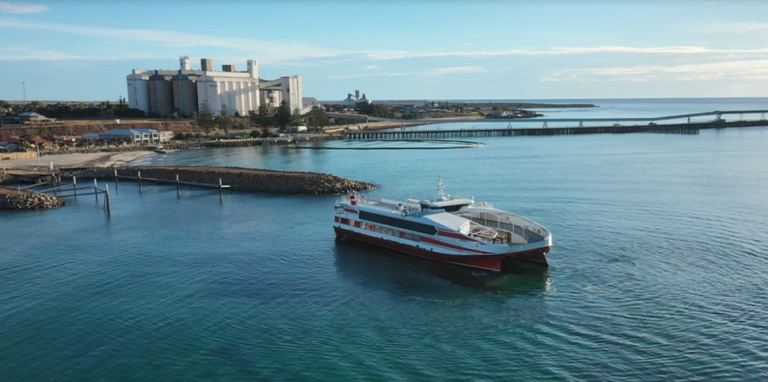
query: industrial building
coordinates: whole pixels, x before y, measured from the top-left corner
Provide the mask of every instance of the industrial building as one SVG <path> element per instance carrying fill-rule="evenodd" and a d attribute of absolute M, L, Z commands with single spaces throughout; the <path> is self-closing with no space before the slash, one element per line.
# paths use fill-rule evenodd
<path fill-rule="evenodd" d="M 250 111 L 257 111 L 260 104 L 264 103 L 271 108 L 277 108 L 284 101 L 291 110 L 303 108 L 302 85 L 301 76 L 285 76 L 275 80 L 263 80 L 258 77 L 258 64 L 256 60 L 247 60 L 247 71 L 237 72 L 235 65 L 222 65 L 222 71 L 213 70 L 213 60 L 202 58 L 200 70 L 192 70 L 189 56 L 181 56 L 179 70 L 145 70 L 135 69 L 127 77 L 129 107 L 163 116 L 178 112 L 182 114 L 200 110 L 206 101 L 214 115 L 220 115 L 222 105 L 226 105 L 232 117 L 237 113 L 242 116 L 248 115 Z"/>
<path fill-rule="evenodd" d="M 356 90 L 354 96 L 350 93 L 349 92 L 346 99 L 341 102 L 345 106 L 349 106 L 353 107 L 357 105 L 357 103 L 363 102 L 367 104 L 371 104 L 372 102 L 371 100 L 367 98 L 365 93 L 364 92 L 361 98 L 359 90 Z"/>

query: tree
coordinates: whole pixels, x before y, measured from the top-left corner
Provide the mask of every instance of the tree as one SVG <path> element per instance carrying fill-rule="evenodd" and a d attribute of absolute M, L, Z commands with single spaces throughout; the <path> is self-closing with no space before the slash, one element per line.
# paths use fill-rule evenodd
<path fill-rule="evenodd" d="M 299 109 L 295 108 L 292 114 L 291 121 L 292 126 L 297 126 L 304 125 L 304 119 Z"/>
<path fill-rule="evenodd" d="M 198 114 L 198 125 L 208 134 L 215 124 L 215 120 L 214 119 L 213 114 L 207 101 L 202 103 L 200 111 Z"/>
<path fill-rule="evenodd" d="M 263 127 L 267 127 L 271 125 L 271 119 L 268 106 L 264 103 L 260 103 L 257 113 L 251 113 L 251 120 L 255 123 Z"/>
<path fill-rule="evenodd" d="M 256 130 L 252 130 L 250 133 L 250 137 L 252 138 L 256 138 L 260 137 L 261 134 Z"/>
<path fill-rule="evenodd" d="M 267 138 L 271 135 L 271 133 L 268 127 L 263 127 L 261 134 L 262 134 L 262 137 Z"/>
<path fill-rule="evenodd" d="M 0 127 L 4 126 L 3 125 L 3 118 L 5 115 L 7 111 L 12 110 L 12 105 L 4 100 L 0 100 Z"/>
<path fill-rule="evenodd" d="M 359 102 L 356 107 L 357 111 L 362 114 L 374 117 L 387 118 L 394 118 L 394 114 L 384 105 L 370 104 L 366 102 Z"/>
<path fill-rule="evenodd" d="M 310 112 L 310 117 L 309 121 L 310 123 L 310 127 L 317 129 L 317 128 L 327 126 L 329 121 L 328 115 L 323 107 L 317 106 L 313 106 Z"/>
<path fill-rule="evenodd" d="M 222 103 L 221 108 L 220 116 L 218 120 L 218 126 L 223 130 L 226 135 L 229 131 L 232 125 L 232 120 L 230 116 L 230 112 L 226 104 Z"/>
<path fill-rule="evenodd" d="M 282 128 L 284 128 L 290 123 L 292 119 L 292 115 L 290 110 L 284 100 L 278 109 L 276 114 L 274 118 L 276 124 Z"/>

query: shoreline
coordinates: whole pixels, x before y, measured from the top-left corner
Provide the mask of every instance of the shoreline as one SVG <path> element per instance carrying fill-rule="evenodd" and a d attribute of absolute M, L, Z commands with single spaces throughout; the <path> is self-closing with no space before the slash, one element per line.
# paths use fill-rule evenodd
<path fill-rule="evenodd" d="M 113 152 L 79 153 L 72 153 L 53 155 L 43 155 L 37 158 L 33 158 L 9 160 L 0 162 L 0 168 L 48 168 L 52 161 L 55 168 L 88 167 L 121 167 L 128 163 L 145 156 L 153 154 L 153 151 L 145 150 L 139 151 Z"/>

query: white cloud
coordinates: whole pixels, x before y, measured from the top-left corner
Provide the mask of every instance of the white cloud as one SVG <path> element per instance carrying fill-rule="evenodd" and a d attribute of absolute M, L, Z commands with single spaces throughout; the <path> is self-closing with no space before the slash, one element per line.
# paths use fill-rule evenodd
<path fill-rule="evenodd" d="M 141 29 L 118 29 L 57 23 L 51 23 L 25 19 L 0 17 L 0 28 L 50 31 L 106 39 L 106 42 L 123 44 L 134 41 L 141 46 L 143 52 L 151 52 L 152 45 L 146 43 L 156 43 L 155 48 L 176 48 L 213 47 L 230 49 L 235 56 L 257 58 L 263 63 L 281 62 L 285 64 L 311 58 L 331 59 L 337 64 L 348 62 L 450 57 L 472 58 L 479 59 L 520 55 L 532 56 L 606 54 L 673 55 L 697 55 L 768 54 L 768 48 L 752 49 L 713 49 L 697 46 L 672 46 L 650 47 L 609 46 L 591 47 L 554 47 L 550 49 L 535 50 L 519 49 L 471 52 L 465 51 L 441 52 L 411 52 L 402 50 L 390 51 L 341 51 L 294 41 L 271 41 L 240 37 L 226 37 L 165 30 Z M 732 30 L 747 33 L 764 33 L 768 37 L 768 23 L 740 23 L 731 25 Z M 385 73 L 380 75 L 408 75 L 425 73 Z M 4 6 L 20 7 L 19 3 L 12 4 L 0 2 Z M 378 69 L 378 65 L 370 65 L 365 68 L 371 70 Z M 30 51 L 29 60 L 38 55 Z M 77 59 L 75 55 L 69 59 Z M 43 56 L 39 59 L 49 59 Z"/>
<path fill-rule="evenodd" d="M 1 2 L 0 0 L 0 12 L 16 14 L 33 13 L 38 13 L 45 12 L 50 10 L 47 6 L 43 5 L 32 4 L 24 3 L 15 3 Z"/>
<path fill-rule="evenodd" d="M 52 61 L 75 60 L 104 61 L 138 59 L 156 59 L 160 57 L 143 55 L 117 56 L 113 57 L 95 56 L 86 56 L 66 53 L 57 51 L 45 50 L 38 50 L 19 47 L 11 47 L 0 50 L 0 61 Z M 166 57 L 171 61 L 175 57 Z"/>
<path fill-rule="evenodd" d="M 745 60 L 741 61 L 733 61 L 676 65 L 672 66 L 652 65 L 646 65 L 627 67 L 613 67 L 565 70 L 553 73 L 540 80 L 546 82 L 571 81 L 646 81 L 662 79 L 667 80 L 694 81 L 702 81 L 720 79 L 763 80 L 768 79 L 768 60 Z"/>
<path fill-rule="evenodd" d="M 768 23 L 752 22 L 742 22 L 738 23 L 724 23 L 717 26 L 714 30 L 720 33 L 736 33 L 759 39 L 768 39 Z"/>
<path fill-rule="evenodd" d="M 476 52 L 434 52 L 416 53 L 404 51 L 366 51 L 357 53 L 363 53 L 372 60 L 388 60 L 412 58 L 446 57 L 451 56 L 481 58 L 501 56 L 524 55 L 553 55 L 603 53 L 653 54 L 711 54 L 768 53 L 768 49 L 743 49 L 739 50 L 725 49 L 712 49 L 701 47 L 689 46 L 643 47 L 607 46 L 603 47 L 555 47 L 549 50 L 507 50 Z"/>
<path fill-rule="evenodd" d="M 444 68 L 430 69 L 428 74 L 435 75 L 451 74 L 460 73 L 466 73 L 485 72 L 486 70 L 484 67 L 468 66 L 466 67 L 456 67 Z"/>
<path fill-rule="evenodd" d="M 380 73 L 360 74 L 330 76 L 329 79 L 344 79 L 379 76 L 391 77 L 402 76 L 436 76 L 448 74 L 469 73 L 483 72 L 488 71 L 482 67 L 450 67 L 448 68 L 439 68 L 425 69 L 421 71 L 415 72 Z"/>
<path fill-rule="evenodd" d="M 0 18 L 0 27 L 6 28 L 23 29 L 46 30 L 57 32 L 95 37 L 146 41 L 159 43 L 165 46 L 180 47 L 217 47 L 230 49 L 275 61 L 308 57 L 322 57 L 334 55 L 333 53 L 323 49 L 301 43 L 273 41 L 234 37 L 224 37 L 163 30 L 121 29 L 102 28 L 55 23 L 44 23 L 31 20 Z"/>

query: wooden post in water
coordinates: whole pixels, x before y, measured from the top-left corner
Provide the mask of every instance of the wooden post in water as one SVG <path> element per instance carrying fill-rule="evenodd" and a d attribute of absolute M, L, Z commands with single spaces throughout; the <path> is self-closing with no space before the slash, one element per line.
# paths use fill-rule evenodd
<path fill-rule="evenodd" d="M 94 178 L 94 192 L 96 201 L 98 201 L 98 192 L 97 179 Z"/>
<path fill-rule="evenodd" d="M 222 184 L 222 180 L 220 177 L 219 182 L 220 199 L 221 201 L 223 198 L 223 191 Z"/>
<path fill-rule="evenodd" d="M 138 176 L 139 188 L 141 194 L 142 192 L 142 184 L 140 171 L 138 171 Z"/>
<path fill-rule="evenodd" d="M 117 169 L 114 169 L 114 173 L 116 185 L 116 190 L 119 190 L 119 186 L 118 175 Z"/>
<path fill-rule="evenodd" d="M 106 200 L 105 200 L 107 212 L 110 217 L 111 215 L 111 205 L 109 191 L 108 183 L 106 183 L 105 186 L 105 190 Z"/>
<path fill-rule="evenodd" d="M 176 174 L 177 191 L 177 197 L 180 197 L 180 187 L 179 176 L 180 175 Z"/>
<path fill-rule="evenodd" d="M 73 176 L 73 189 L 74 195 L 76 198 L 77 194 L 77 185 L 76 176 Z"/>
<path fill-rule="evenodd" d="M 57 195 L 57 191 L 55 182 L 53 184 L 54 186 L 53 191 L 55 197 Z"/>

